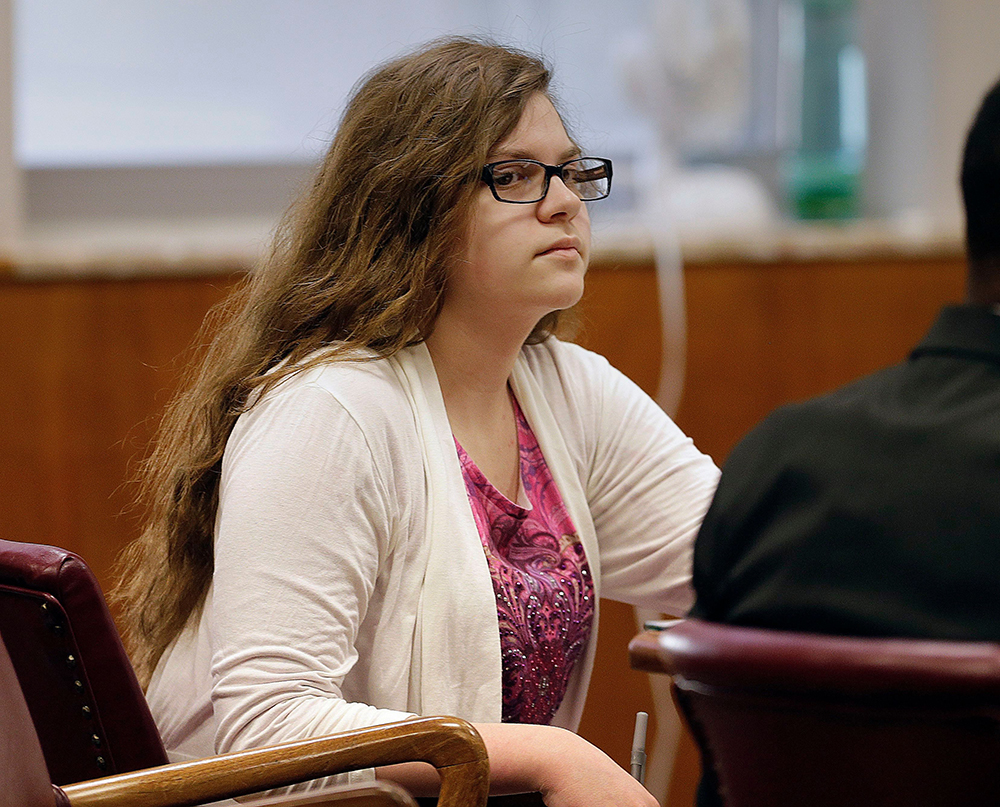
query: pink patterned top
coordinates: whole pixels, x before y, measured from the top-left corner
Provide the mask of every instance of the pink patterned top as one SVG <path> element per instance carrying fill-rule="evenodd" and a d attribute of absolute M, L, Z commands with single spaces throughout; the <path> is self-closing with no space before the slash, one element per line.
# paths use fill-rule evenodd
<path fill-rule="evenodd" d="M 508 723 L 549 723 L 563 699 L 573 668 L 588 642 L 594 614 L 593 583 L 584 550 L 535 437 L 516 401 L 512 397 L 517 423 L 522 486 L 531 508 L 519 507 L 494 488 L 456 442 L 472 510 L 487 557 L 498 607 L 502 663 L 503 700 L 502 721 Z"/>

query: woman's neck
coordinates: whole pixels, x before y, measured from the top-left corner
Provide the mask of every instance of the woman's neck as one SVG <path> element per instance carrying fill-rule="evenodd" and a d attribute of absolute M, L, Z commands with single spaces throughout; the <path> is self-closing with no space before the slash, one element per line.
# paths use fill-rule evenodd
<path fill-rule="evenodd" d="M 519 480 L 518 465 L 517 429 L 508 384 L 511 373 L 526 334 L 519 341 L 487 338 L 480 331 L 454 327 L 453 323 L 438 322 L 426 343 L 435 367 L 452 434 L 480 470 L 493 485 L 512 500 L 517 500 Z"/>
<path fill-rule="evenodd" d="M 446 308 L 441 313 L 426 343 L 434 364 L 450 417 L 453 407 L 489 410 L 507 404 L 507 385 L 515 363 L 522 347 L 531 331 L 523 328 L 503 330 L 451 316 Z"/>

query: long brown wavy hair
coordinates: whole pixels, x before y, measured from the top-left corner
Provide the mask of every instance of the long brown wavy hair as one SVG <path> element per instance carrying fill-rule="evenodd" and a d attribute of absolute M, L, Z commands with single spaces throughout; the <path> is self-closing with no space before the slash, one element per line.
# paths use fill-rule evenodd
<path fill-rule="evenodd" d="M 223 451 L 237 417 L 285 376 L 318 362 L 344 357 L 362 346 L 384 357 L 427 337 L 440 309 L 449 267 L 458 251 L 482 169 L 492 148 L 513 130 L 533 93 L 548 93 L 550 72 L 537 57 L 477 39 L 450 37 L 376 68 L 357 87 L 311 186 L 285 216 L 267 258 L 230 297 L 209 315 L 201 337 L 209 342 L 166 411 L 141 477 L 140 503 L 148 514 L 142 534 L 122 553 L 115 599 L 121 607 L 123 630 L 140 680 L 145 684 L 166 647 L 201 608 L 213 573 L 213 537 Z M 540 321 L 529 341 L 539 342 L 555 331 L 557 312 Z"/>

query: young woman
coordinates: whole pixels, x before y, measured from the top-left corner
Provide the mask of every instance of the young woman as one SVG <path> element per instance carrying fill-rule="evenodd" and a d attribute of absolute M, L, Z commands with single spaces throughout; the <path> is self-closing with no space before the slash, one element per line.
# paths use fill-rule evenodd
<path fill-rule="evenodd" d="M 549 73 L 538 60 L 515 50 L 454 38 L 405 56 L 372 73 L 354 95 L 313 186 L 287 220 L 269 259 L 236 298 L 188 390 L 171 405 L 148 473 L 152 519 L 127 558 L 122 593 L 131 645 L 165 744 L 178 759 L 280 742 L 425 714 L 455 714 L 474 722 L 488 744 L 495 792 L 541 791 L 549 805 L 656 805 L 649 794 L 601 752 L 575 735 L 595 654 L 598 597 L 611 597 L 677 614 L 690 606 L 690 546 L 717 482 L 717 470 L 646 395 L 599 357 L 552 336 L 560 313 L 580 300 L 590 251 L 587 202 L 610 192 L 611 162 L 582 155 L 548 96 Z M 421 765 L 380 770 L 420 793 L 432 787 Z"/>

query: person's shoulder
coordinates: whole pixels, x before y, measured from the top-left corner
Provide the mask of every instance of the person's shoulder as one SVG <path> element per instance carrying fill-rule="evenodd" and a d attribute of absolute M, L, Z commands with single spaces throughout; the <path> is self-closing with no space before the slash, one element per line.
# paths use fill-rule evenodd
<path fill-rule="evenodd" d="M 540 343 L 524 347 L 522 355 L 527 370 L 551 407 L 560 409 L 559 416 L 589 420 L 606 410 L 606 406 L 628 405 L 645 396 L 633 382 L 611 365 L 604 356 L 572 343 L 551 337 Z"/>
<path fill-rule="evenodd" d="M 523 347 L 522 353 L 530 369 L 537 376 L 574 379 L 579 383 L 581 374 L 585 377 L 600 377 L 605 375 L 618 373 L 605 357 L 574 343 L 561 340 L 553 335 L 541 342 Z"/>
<path fill-rule="evenodd" d="M 275 388 L 276 392 L 287 394 L 311 387 L 326 390 L 337 396 L 356 396 L 371 391 L 384 393 L 394 388 L 399 388 L 399 384 L 389 359 L 382 357 L 371 351 L 359 349 L 347 354 L 318 351 L 302 359 L 296 366 Z"/>
<path fill-rule="evenodd" d="M 832 450 L 855 438 L 859 438 L 858 427 L 862 424 L 870 424 L 881 407 L 881 400 L 898 381 L 902 370 L 902 365 L 894 365 L 869 374 L 822 394 L 781 405 L 768 414 L 739 441 L 727 460 L 727 465 L 752 459 L 758 462 L 773 462 L 776 457 L 789 457 L 801 454 L 813 457 L 826 446 Z"/>
<path fill-rule="evenodd" d="M 399 380 L 388 359 L 371 355 L 358 355 L 344 358 L 338 357 L 319 360 L 315 363 L 296 372 L 297 382 L 305 387 L 310 385 L 326 389 L 338 395 L 355 396 L 373 392 L 384 394 L 400 389 Z"/>
<path fill-rule="evenodd" d="M 343 411 L 367 431 L 390 430 L 408 421 L 411 406 L 391 360 L 366 353 L 347 357 L 316 355 L 308 358 L 300 367 L 280 380 L 265 396 L 264 402 L 270 405 L 286 405 L 292 402 Z"/>
<path fill-rule="evenodd" d="M 831 428 L 842 429 L 845 423 L 863 417 L 867 419 L 882 408 L 887 397 L 892 398 L 898 385 L 906 381 L 906 364 L 898 364 L 886 367 L 856 379 L 825 393 L 780 407 L 767 419 L 773 428 L 804 424 L 814 427 L 829 424 Z"/>
<path fill-rule="evenodd" d="M 790 402 L 777 408 L 768 419 L 783 421 L 816 418 L 833 418 L 849 415 L 852 410 L 868 407 L 905 377 L 906 371 L 905 362 L 883 368 L 850 381 L 829 391 L 797 401 Z"/>

